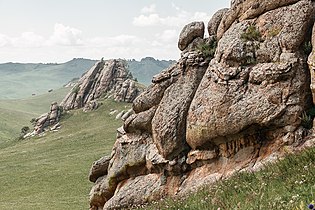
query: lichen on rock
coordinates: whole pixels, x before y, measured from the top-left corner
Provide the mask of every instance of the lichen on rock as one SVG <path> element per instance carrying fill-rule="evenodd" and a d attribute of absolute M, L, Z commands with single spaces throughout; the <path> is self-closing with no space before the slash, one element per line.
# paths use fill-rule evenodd
<path fill-rule="evenodd" d="M 213 183 L 219 179 L 227 177 L 238 171 L 256 171 L 266 162 L 282 156 L 284 146 L 297 150 L 303 147 L 303 138 L 307 131 L 301 125 L 301 114 L 312 105 L 311 93 L 313 82 L 310 89 L 310 72 L 314 81 L 314 49 L 311 55 L 306 55 L 301 47 L 305 41 L 311 40 L 314 47 L 315 27 L 311 38 L 310 28 L 314 26 L 315 2 L 310 0 L 271 1 L 234 0 L 230 9 L 222 10 L 214 15 L 208 25 L 210 37 L 205 39 L 202 24 L 194 22 L 185 26 L 180 36 L 179 48 L 182 52 L 178 62 L 154 77 L 150 86 L 133 101 L 134 114 L 127 118 L 121 128 L 112 152 L 106 175 L 104 170 L 91 191 L 90 209 L 115 209 L 160 199 L 165 196 L 181 196 L 204 185 Z M 203 53 L 198 46 L 214 40 L 218 43 L 214 48 L 214 55 Z"/>

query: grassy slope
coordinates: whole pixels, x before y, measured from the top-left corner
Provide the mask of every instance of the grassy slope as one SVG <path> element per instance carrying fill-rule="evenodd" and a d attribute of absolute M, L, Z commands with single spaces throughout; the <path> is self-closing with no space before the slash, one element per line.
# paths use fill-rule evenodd
<path fill-rule="evenodd" d="M 20 130 L 23 126 L 30 126 L 30 120 L 35 117 L 37 117 L 44 113 L 49 111 L 50 105 L 53 101 L 61 102 L 65 95 L 69 92 L 70 88 L 62 88 L 49 93 L 43 95 L 37 96 L 32 97 L 24 99 L 8 100 L 0 100 L 0 145 L 1 148 L 2 144 L 10 139 L 18 137 Z"/>
<path fill-rule="evenodd" d="M 32 95 L 33 93 L 38 95 L 46 93 L 50 89 L 56 89 L 66 84 L 67 82 L 76 77 L 78 78 L 82 76 L 81 75 L 92 67 L 96 61 L 92 60 L 84 59 L 74 59 L 68 62 L 60 64 L 28 64 L 10 63 L 0 64 L 0 86 L 2 87 L 0 90 L 0 99 L 7 99 L 26 98 Z"/>
<path fill-rule="evenodd" d="M 249 210 L 283 209 L 298 210 L 302 210 L 307 209 L 308 204 L 314 201 L 315 197 L 315 178 L 314 174 L 315 168 L 315 147 L 298 155 L 290 155 L 285 159 L 276 164 L 269 165 L 262 171 L 255 173 L 241 173 L 234 176 L 230 179 L 224 181 L 220 181 L 214 186 L 210 187 L 206 187 L 198 192 L 190 195 L 185 199 L 176 201 L 169 199 L 146 207 L 146 209 L 193 210 L 215 210 L 219 209 L 224 210 L 236 209 Z"/>
<path fill-rule="evenodd" d="M 55 89 L 64 85 L 72 79 L 81 77 L 82 74 L 91 68 L 96 61 L 87 59 L 74 59 L 68 62 L 60 64 L 28 64 L 10 63 L 0 64 L 0 86 L 2 87 L 0 90 L 0 99 L 8 99 L 25 98 L 31 96 L 33 93 L 38 95 L 45 93 L 50 89 Z M 140 61 L 132 60 L 133 61 L 128 61 L 129 69 L 132 73 L 134 77 L 138 78 L 138 81 L 147 85 L 151 83 L 152 76 L 158 73 L 163 69 L 168 67 L 168 66 L 175 61 L 156 60 L 152 58 L 145 58 Z"/>
<path fill-rule="evenodd" d="M 115 139 L 116 129 L 123 123 L 114 119 L 114 116 L 109 116 L 109 110 L 112 108 L 119 110 L 126 109 L 131 105 L 109 101 L 105 101 L 103 105 L 97 111 L 84 113 L 80 110 L 65 115 L 61 123 L 62 128 L 59 132 L 49 133 L 43 137 L 34 138 L 17 142 L 5 148 L 0 149 L 0 192 L 2 192 L 0 198 L 0 210 L 18 209 L 25 210 L 43 209 L 47 210 L 52 209 L 56 210 L 63 209 L 88 209 L 88 194 L 92 184 L 88 182 L 87 176 L 91 163 L 105 154 L 109 154 Z"/>
<path fill-rule="evenodd" d="M 146 85 L 150 85 L 151 83 L 152 77 L 171 65 L 171 64 L 175 62 L 176 61 L 169 60 L 171 61 L 161 60 L 154 60 L 156 59 L 149 57 L 147 57 L 140 60 L 141 61 L 136 61 L 134 60 L 128 61 L 128 68 L 132 73 L 133 76 L 141 83 Z"/>

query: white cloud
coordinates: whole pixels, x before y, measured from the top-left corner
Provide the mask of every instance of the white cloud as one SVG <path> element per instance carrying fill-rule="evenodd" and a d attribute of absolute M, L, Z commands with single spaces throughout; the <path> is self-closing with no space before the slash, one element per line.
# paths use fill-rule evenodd
<path fill-rule="evenodd" d="M 119 34 L 112 36 L 84 37 L 81 30 L 68 26 L 58 23 L 60 24 L 55 24 L 53 32 L 51 35 L 44 36 L 31 32 L 25 32 L 18 36 L 12 37 L 4 34 L 0 34 L 0 62 L 6 62 L 10 61 L 15 62 L 63 62 L 71 59 L 75 57 L 81 57 L 99 59 L 103 57 L 107 59 L 112 58 L 140 59 L 147 56 L 151 56 L 160 59 L 177 59 L 179 54 L 177 47 L 178 34 L 177 29 L 166 29 L 163 31 L 154 35 L 141 34 L 137 36 L 129 34 Z"/>
<path fill-rule="evenodd" d="M 82 32 L 79 30 L 78 29 L 67 26 L 62 25 L 64 24 L 56 23 L 54 28 L 54 32 L 53 34 L 48 41 L 48 44 L 51 45 L 64 45 L 69 46 L 78 45 L 82 45 L 83 43 L 81 36 Z"/>
<path fill-rule="evenodd" d="M 156 5 L 155 4 L 151 4 L 153 5 L 147 6 L 141 9 L 141 13 L 145 13 L 143 14 L 150 13 L 154 13 L 156 9 Z"/>
<path fill-rule="evenodd" d="M 136 45 L 136 44 L 141 42 L 141 40 L 135 36 L 123 34 L 122 34 L 120 35 L 119 35 L 111 37 L 96 37 L 85 40 L 85 45 L 88 46 L 94 46 L 98 47 L 99 46 L 106 47 L 121 46 L 125 46 Z"/>
<path fill-rule="evenodd" d="M 157 13 L 150 14 L 146 15 L 142 14 L 136 17 L 134 17 L 133 21 L 133 25 L 141 27 L 156 26 L 160 26 L 175 27 L 180 28 L 184 26 L 186 24 L 193 21 L 203 21 L 207 23 L 210 19 L 210 15 L 206 13 L 202 12 L 196 12 L 192 13 L 184 10 L 174 4 L 172 4 L 172 8 L 173 7 L 175 11 L 173 16 L 168 16 L 162 17 Z"/>
<path fill-rule="evenodd" d="M 4 47 L 10 45 L 10 38 L 7 36 L 3 34 L 0 34 L 0 47 Z"/>
<path fill-rule="evenodd" d="M 18 47 L 23 48 L 23 47 L 27 48 L 31 48 L 42 47 L 44 44 L 45 40 L 42 36 L 38 35 L 33 32 L 23 32 L 20 37 L 12 39 L 12 43 L 14 47 Z"/>
<path fill-rule="evenodd" d="M 176 42 L 178 38 L 178 34 L 177 30 L 172 29 L 170 30 L 165 30 L 161 33 L 159 33 L 155 35 L 156 39 L 162 41 L 160 42 L 169 43 L 176 43 Z"/>
<path fill-rule="evenodd" d="M 133 21 L 133 25 L 142 27 L 151 26 L 155 26 L 161 24 L 161 20 L 162 18 L 157 14 L 151 14 L 149 15 L 141 15 L 137 17 L 135 17 Z"/>

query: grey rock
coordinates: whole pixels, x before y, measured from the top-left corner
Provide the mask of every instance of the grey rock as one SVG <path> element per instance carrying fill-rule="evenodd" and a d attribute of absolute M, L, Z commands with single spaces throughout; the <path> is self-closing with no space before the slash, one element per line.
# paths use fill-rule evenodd
<path fill-rule="evenodd" d="M 99 107 L 95 100 L 101 97 L 110 96 L 116 101 L 123 102 L 132 102 L 140 93 L 143 89 L 136 85 L 131 74 L 127 69 L 126 64 L 123 60 L 119 60 L 113 59 L 114 60 L 102 61 L 104 60 L 98 62 L 86 73 L 82 76 L 78 82 L 63 100 L 61 104 L 64 108 L 66 110 L 76 109 L 80 108 L 85 107 L 85 110 L 90 110 Z"/>
<path fill-rule="evenodd" d="M 125 112 L 121 118 L 124 122 L 128 117 L 132 115 L 133 111 L 133 109 L 129 109 L 126 113 Z"/>
<path fill-rule="evenodd" d="M 105 156 L 94 162 L 90 170 L 89 176 L 89 180 L 92 182 L 96 182 L 97 179 L 102 176 L 107 175 L 108 171 L 108 168 L 111 157 L 107 156 Z"/>
<path fill-rule="evenodd" d="M 123 109 L 121 112 L 116 115 L 115 119 L 118 120 L 122 118 L 122 117 L 125 113 L 125 112 Z"/>
<path fill-rule="evenodd" d="M 179 38 L 178 44 L 178 48 L 181 50 L 184 50 L 194 39 L 199 37 L 202 38 L 204 37 L 204 29 L 205 27 L 203 22 L 192 22 L 184 27 L 181 32 Z"/>
<path fill-rule="evenodd" d="M 217 33 L 218 44 L 213 58 L 207 57 L 197 46 L 205 45 L 216 37 L 203 38 L 203 33 L 194 34 L 194 29 L 186 26 L 181 34 L 180 41 L 182 50 L 180 59 L 177 63 L 153 77 L 151 85 L 133 101 L 133 114 L 126 118 L 124 125 L 118 129 L 117 139 L 112 151 L 107 173 L 99 174 L 90 194 L 91 210 L 129 208 L 129 206 L 160 199 L 165 196 L 182 196 L 207 184 L 212 184 L 218 180 L 227 178 L 237 172 L 248 171 L 255 171 L 261 168 L 265 162 L 272 162 L 285 155 L 284 146 L 294 152 L 314 144 L 314 141 L 307 141 L 303 147 L 303 138 L 310 132 L 301 127 L 301 113 L 311 106 L 309 69 L 314 76 L 314 52 L 308 56 L 301 48 L 303 42 L 310 40 L 309 28 L 313 27 L 315 2 L 309 0 L 271 1 L 233 0 L 229 10 L 224 14 L 216 14 L 210 22 L 211 34 Z M 314 31 L 311 39 L 315 45 Z M 307 55 L 308 59 L 309 70 L 307 66 Z"/>
<path fill-rule="evenodd" d="M 217 34 L 217 30 L 219 26 L 222 19 L 226 13 L 229 9 L 227 8 L 223 8 L 225 9 L 221 9 L 216 12 L 212 17 L 208 23 L 208 32 L 209 36 L 215 35 Z"/>
<path fill-rule="evenodd" d="M 61 115 L 62 111 L 62 107 L 58 106 L 57 102 L 53 102 L 51 105 L 50 110 L 50 112 L 46 113 L 35 119 L 34 126 L 34 134 L 37 135 L 45 131 L 46 130 L 56 130 L 60 128 L 59 120 L 60 120 Z"/>

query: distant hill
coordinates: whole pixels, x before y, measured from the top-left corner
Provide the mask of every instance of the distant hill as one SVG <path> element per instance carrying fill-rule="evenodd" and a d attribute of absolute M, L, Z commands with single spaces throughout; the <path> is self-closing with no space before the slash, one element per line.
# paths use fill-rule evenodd
<path fill-rule="evenodd" d="M 87 59 L 80 58 L 76 58 L 68 62 L 60 64 L 53 63 L 45 64 L 40 63 L 36 64 L 32 63 L 23 64 L 19 63 L 10 63 L 0 64 L 0 99 L 12 99 L 25 98 L 30 96 L 35 93 L 36 95 L 46 93 L 50 89 L 56 89 L 61 87 L 75 77 L 79 77 L 90 68 L 91 68 L 96 61 Z"/>
<path fill-rule="evenodd" d="M 50 90 L 58 89 L 75 78 L 79 78 L 95 64 L 96 60 L 85 59 L 81 58 L 76 58 L 68 62 L 59 64 L 55 63 L 50 63 L 46 64 L 40 63 L 10 63 L 0 64 L 0 99 L 13 99 L 26 98 L 33 95 L 38 95 L 46 93 Z M 166 68 L 175 61 L 157 60 L 151 57 L 147 57 L 140 60 L 141 61 L 131 60 L 127 60 L 128 68 L 136 79 L 141 83 L 146 85 L 150 84 L 153 76 Z"/>
<path fill-rule="evenodd" d="M 139 61 L 134 60 L 129 60 L 127 61 L 129 68 L 128 68 L 131 72 L 133 74 L 134 78 L 137 78 L 138 82 L 143 83 L 141 84 L 149 85 L 151 82 L 153 76 L 157 74 L 162 70 L 168 67 L 176 61 L 172 60 L 157 60 L 151 57 L 147 57 L 145 58 L 144 58 Z"/>

